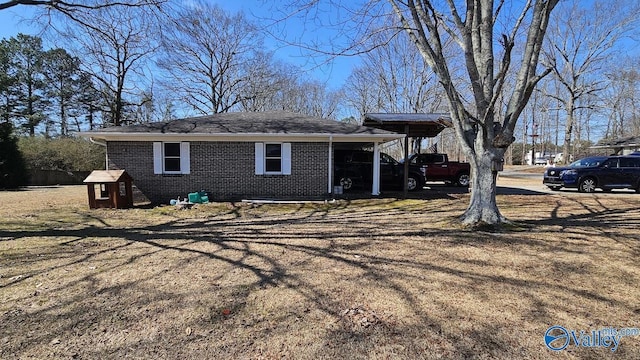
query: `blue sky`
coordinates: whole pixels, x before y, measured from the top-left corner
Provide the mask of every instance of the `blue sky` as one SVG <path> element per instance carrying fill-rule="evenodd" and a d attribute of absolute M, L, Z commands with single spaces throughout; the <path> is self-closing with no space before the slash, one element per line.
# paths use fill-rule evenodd
<path fill-rule="evenodd" d="M 315 56 L 292 46 L 284 46 L 273 39 L 266 39 L 266 45 L 272 50 L 276 50 L 276 57 L 281 60 L 301 67 L 309 72 L 316 80 L 327 83 L 330 89 L 335 90 L 342 86 L 345 80 L 350 74 L 352 69 L 357 63 L 359 59 L 352 57 L 344 57 L 328 60 L 319 55 Z M 38 35 L 39 28 L 30 25 L 28 21 L 34 14 L 34 7 L 30 6 L 19 5 L 8 9 L 0 11 L 0 38 L 8 38 L 23 33 L 34 35 Z M 266 2 L 262 0 L 224 0 L 222 1 L 213 1 L 226 10 L 233 13 L 243 11 L 249 19 L 267 24 L 265 19 L 278 17 L 277 2 Z M 293 34 L 302 33 L 308 26 L 294 19 L 287 21 L 286 33 Z M 45 42 L 45 47 L 49 48 L 52 45 Z M 315 36 L 307 31 L 308 35 Z"/>
<path fill-rule="evenodd" d="M 8 38 L 16 35 L 21 32 L 23 33 L 32 34 L 36 34 L 36 29 L 32 28 L 25 22 L 21 22 L 21 20 L 32 15 L 31 9 L 25 6 L 16 6 L 11 8 L 0 11 L 0 38 Z"/>

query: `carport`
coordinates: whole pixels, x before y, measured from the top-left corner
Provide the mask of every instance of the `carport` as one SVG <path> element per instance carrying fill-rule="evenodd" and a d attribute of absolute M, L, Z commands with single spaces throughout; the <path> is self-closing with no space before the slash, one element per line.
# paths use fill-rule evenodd
<path fill-rule="evenodd" d="M 404 152 L 405 156 L 404 163 L 404 186 L 403 193 L 405 198 L 408 192 L 407 187 L 409 162 L 408 161 L 408 137 L 414 138 L 418 137 L 429 138 L 435 137 L 446 128 L 451 128 L 453 124 L 449 115 L 444 113 L 368 113 L 364 115 L 363 125 L 366 126 L 391 131 L 405 135 L 404 140 Z M 378 146 L 374 146 L 374 169 L 379 168 L 380 155 Z"/>

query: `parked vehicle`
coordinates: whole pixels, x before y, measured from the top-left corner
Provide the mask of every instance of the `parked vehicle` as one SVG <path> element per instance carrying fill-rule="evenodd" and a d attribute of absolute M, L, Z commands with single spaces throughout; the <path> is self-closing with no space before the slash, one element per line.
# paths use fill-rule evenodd
<path fill-rule="evenodd" d="M 559 167 L 549 168 L 544 172 L 543 184 L 553 190 L 557 190 L 563 187 L 568 188 L 576 188 L 581 192 L 593 192 L 599 188 L 606 192 L 616 189 L 632 189 L 640 193 L 640 157 L 636 156 L 600 156 L 596 157 L 590 157 L 579 160 L 566 167 Z"/>
<path fill-rule="evenodd" d="M 336 149 L 334 152 L 334 171 L 335 185 L 341 185 L 345 191 L 355 188 L 363 188 L 370 187 L 372 183 L 373 173 L 373 152 L 361 150 L 350 150 Z M 389 155 L 385 153 L 380 153 L 380 182 L 381 188 L 403 188 L 404 172 L 404 166 Z M 422 168 L 415 166 L 410 166 L 408 174 L 407 189 L 411 191 L 421 190 L 426 182 Z"/>
<path fill-rule="evenodd" d="M 534 165 L 548 165 L 549 163 L 549 162 L 546 158 L 540 157 L 534 159 Z"/>
<path fill-rule="evenodd" d="M 426 154 L 415 154 L 410 156 L 409 161 L 409 165 L 416 165 L 425 169 L 425 176 L 428 181 L 443 181 L 446 183 L 452 183 L 458 186 L 469 187 L 470 179 L 470 163 L 448 161 L 448 154 L 436 153 L 428 153 Z"/>

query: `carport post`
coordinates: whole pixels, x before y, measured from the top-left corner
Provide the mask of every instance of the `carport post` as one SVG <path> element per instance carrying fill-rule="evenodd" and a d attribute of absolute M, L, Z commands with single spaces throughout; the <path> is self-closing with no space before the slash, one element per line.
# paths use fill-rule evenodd
<path fill-rule="evenodd" d="M 333 140 L 333 136 L 329 136 L 328 151 L 328 194 L 332 194 L 333 192 L 333 183 L 332 179 L 333 167 L 332 156 Z"/>
<path fill-rule="evenodd" d="M 404 167 L 403 198 L 407 199 L 408 191 L 408 172 L 409 168 L 408 157 L 409 159 L 408 152 L 408 144 L 409 124 L 405 125 L 404 149 Z"/>
<path fill-rule="evenodd" d="M 372 190 L 372 196 L 376 196 L 380 195 L 380 148 L 378 143 L 374 142 L 373 166 Z"/>

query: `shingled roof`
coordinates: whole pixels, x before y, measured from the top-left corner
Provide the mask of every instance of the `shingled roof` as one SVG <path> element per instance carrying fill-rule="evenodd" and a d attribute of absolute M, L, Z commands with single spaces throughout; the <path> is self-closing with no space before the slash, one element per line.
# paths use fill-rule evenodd
<path fill-rule="evenodd" d="M 367 113 L 364 117 L 363 125 L 377 128 L 400 133 L 405 133 L 410 137 L 435 137 L 446 128 L 454 127 L 449 114 L 438 113 Z"/>
<path fill-rule="evenodd" d="M 234 139 L 254 137 L 285 137 L 310 138 L 328 138 L 334 136 L 343 141 L 354 139 L 385 141 L 401 138 L 405 135 L 379 129 L 287 112 L 236 112 L 234 113 L 225 113 L 196 117 L 118 127 L 112 127 L 79 133 L 83 136 L 106 140 L 149 139 L 163 137 L 198 138 L 204 140 Z"/>
<path fill-rule="evenodd" d="M 377 129 L 320 118 L 285 112 L 235 112 L 188 118 L 119 127 L 112 127 L 99 130 L 99 132 L 144 133 L 171 133 L 192 134 L 196 133 L 215 134 L 239 134 L 243 133 L 286 134 L 306 134 L 310 133 L 321 134 L 389 134 L 390 132 Z"/>

